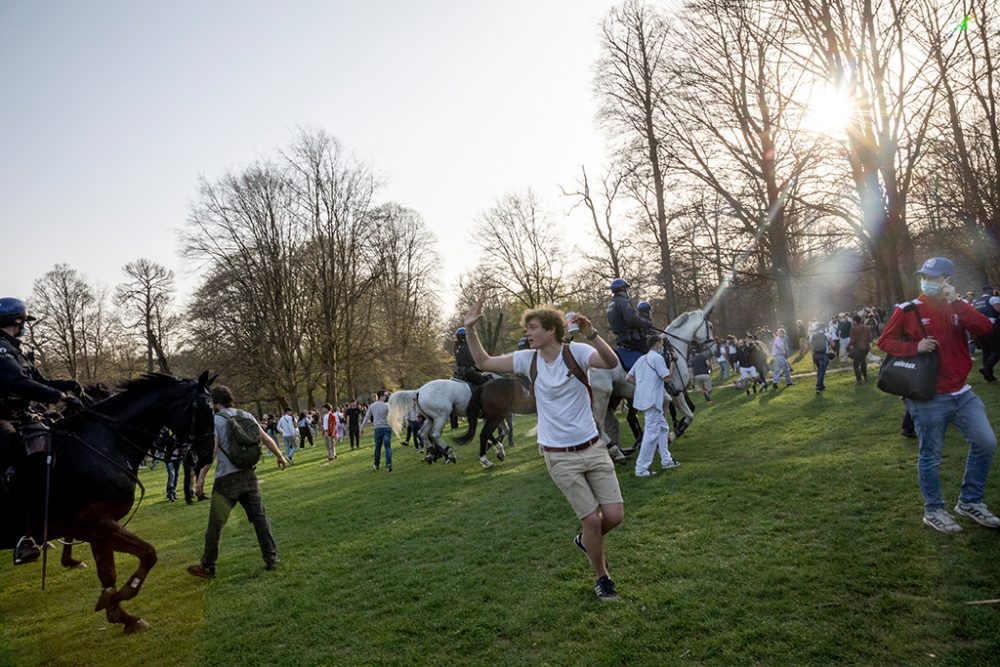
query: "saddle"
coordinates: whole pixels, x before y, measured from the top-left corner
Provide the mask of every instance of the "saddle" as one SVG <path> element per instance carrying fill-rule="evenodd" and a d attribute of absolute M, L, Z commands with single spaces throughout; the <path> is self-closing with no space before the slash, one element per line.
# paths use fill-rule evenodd
<path fill-rule="evenodd" d="M 26 455 L 30 456 L 34 454 L 44 453 L 50 451 L 51 445 L 51 431 L 46 423 L 42 422 L 31 422 L 18 427 L 18 432 L 25 450 Z"/>
<path fill-rule="evenodd" d="M 643 355 L 644 354 L 638 351 L 620 347 L 616 347 L 615 351 L 626 374 Z"/>

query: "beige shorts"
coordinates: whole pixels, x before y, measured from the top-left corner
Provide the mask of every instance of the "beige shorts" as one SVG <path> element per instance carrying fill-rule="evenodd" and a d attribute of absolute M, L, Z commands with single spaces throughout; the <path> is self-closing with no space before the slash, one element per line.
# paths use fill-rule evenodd
<path fill-rule="evenodd" d="M 712 388 L 711 375 L 697 375 L 693 377 L 693 386 L 695 390 L 701 390 L 711 392 Z"/>
<path fill-rule="evenodd" d="M 582 451 L 570 452 L 542 452 L 551 478 L 569 502 L 579 520 L 596 511 L 601 506 L 623 502 L 621 492 L 613 463 L 605 446 L 598 443 Z"/>

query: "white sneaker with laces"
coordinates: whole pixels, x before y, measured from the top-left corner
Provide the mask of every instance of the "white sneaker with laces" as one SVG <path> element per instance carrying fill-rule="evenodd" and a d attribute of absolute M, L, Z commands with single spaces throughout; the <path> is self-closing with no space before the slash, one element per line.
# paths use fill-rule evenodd
<path fill-rule="evenodd" d="M 674 460 L 669 461 L 671 462 L 665 463 L 660 464 L 664 470 L 675 468 L 681 466 L 680 462 Z"/>
<path fill-rule="evenodd" d="M 925 513 L 923 517 L 923 523 L 943 533 L 954 533 L 963 531 L 961 527 L 947 511 L 942 508 L 929 513 Z"/>
<path fill-rule="evenodd" d="M 648 469 L 644 470 L 638 470 L 638 468 L 635 472 L 635 476 L 640 477 L 648 477 L 656 475 L 656 472 Z"/>
<path fill-rule="evenodd" d="M 958 514 L 972 519 L 983 526 L 991 528 L 996 528 L 1000 527 L 1000 518 L 991 513 L 984 503 L 966 503 L 960 502 L 955 506 L 954 511 Z"/>

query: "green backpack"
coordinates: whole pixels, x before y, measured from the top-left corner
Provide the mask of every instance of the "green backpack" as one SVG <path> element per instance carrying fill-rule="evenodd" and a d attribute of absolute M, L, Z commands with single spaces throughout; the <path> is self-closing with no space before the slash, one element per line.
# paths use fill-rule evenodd
<path fill-rule="evenodd" d="M 252 468 L 260 459 L 261 436 L 259 425 L 249 413 L 239 411 L 234 415 L 228 415 L 221 412 L 216 413 L 226 419 L 228 425 L 226 443 L 220 443 L 220 447 L 236 468 L 245 469 Z"/>

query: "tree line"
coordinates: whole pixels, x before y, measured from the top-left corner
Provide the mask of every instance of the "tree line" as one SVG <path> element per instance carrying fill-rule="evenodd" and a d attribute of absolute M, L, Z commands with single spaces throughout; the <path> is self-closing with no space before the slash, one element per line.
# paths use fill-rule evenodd
<path fill-rule="evenodd" d="M 967 268 L 966 281 L 1000 281 L 1000 127 L 997 122 L 1000 40 L 990 0 L 697 0 L 669 5 L 629 0 L 609 11 L 601 26 L 593 83 L 599 106 L 596 127 L 607 139 L 608 159 L 600 169 L 584 164 L 550 195 L 515 184 L 479 214 L 472 235 L 479 262 L 460 280 L 460 294 L 485 296 L 484 341 L 491 351 L 512 349 L 520 335 L 517 318 L 523 308 L 551 302 L 601 319 L 612 277 L 626 277 L 636 295 L 652 299 L 659 324 L 718 296 L 716 319 L 724 329 L 784 324 L 819 315 L 808 289 L 836 274 L 851 276 L 847 301 L 889 306 L 914 294 L 917 258 L 930 253 L 951 255 Z M 182 237 L 183 253 L 201 272 L 192 302 L 174 308 L 170 272 L 146 260 L 130 263 L 113 295 L 91 287 L 71 268 L 60 264 L 38 281 L 31 305 L 45 316 L 32 333 L 50 361 L 79 379 L 149 370 L 219 369 L 240 394 L 270 405 L 314 405 L 321 400 L 343 400 L 380 387 L 411 387 L 448 372 L 450 330 L 459 325 L 465 302 L 446 314 L 434 278 L 442 260 L 420 213 L 380 198 L 381 185 L 373 171 L 322 130 L 299 130 L 285 148 L 214 180 L 202 179 Z M 572 209 L 576 222 L 569 236 L 561 222 Z"/>

